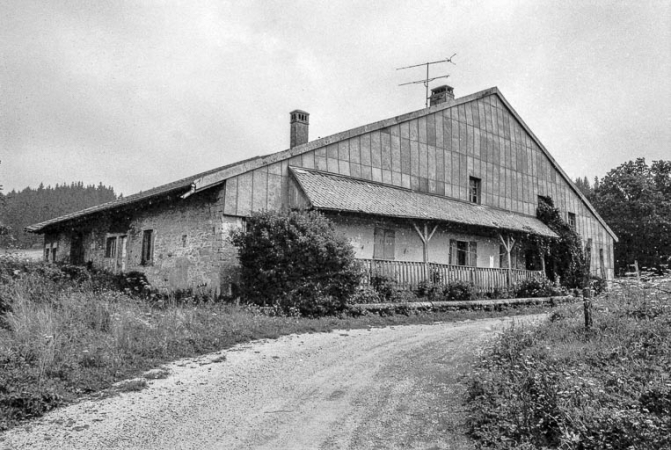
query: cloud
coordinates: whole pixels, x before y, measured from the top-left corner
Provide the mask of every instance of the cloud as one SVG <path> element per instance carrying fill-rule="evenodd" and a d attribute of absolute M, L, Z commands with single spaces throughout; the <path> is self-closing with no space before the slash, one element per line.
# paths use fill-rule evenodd
<path fill-rule="evenodd" d="M 571 176 L 603 175 L 606 170 L 638 155 L 656 159 L 668 156 L 670 109 L 662 100 L 670 95 L 671 4 L 667 2 L 637 4 L 616 2 L 607 3 L 394 1 L 390 2 L 219 2 L 41 2 L 6 2 L 0 20 L 0 86 L 4 108 L 0 115 L 1 179 L 6 189 L 74 181 L 109 184 L 127 194 L 251 156 L 285 149 L 288 142 L 288 111 L 298 108 L 311 112 L 311 137 L 316 138 L 424 107 L 424 86 L 397 86 L 424 76 L 423 68 L 397 72 L 397 67 L 440 59 L 457 52 L 456 66 L 433 66 L 431 74 L 448 74 L 459 96 L 497 85 Z"/>

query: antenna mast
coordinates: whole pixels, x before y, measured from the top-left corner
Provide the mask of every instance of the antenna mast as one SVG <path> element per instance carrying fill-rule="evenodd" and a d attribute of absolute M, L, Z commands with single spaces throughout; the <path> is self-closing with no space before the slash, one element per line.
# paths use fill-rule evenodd
<path fill-rule="evenodd" d="M 421 80 L 415 81 L 399 84 L 399 86 L 414 84 L 424 84 L 426 90 L 425 99 L 425 107 L 428 107 L 429 97 L 429 84 L 430 82 L 440 78 L 448 78 L 450 75 L 443 75 L 431 78 L 429 74 L 430 65 L 442 63 L 450 63 L 456 65 L 452 60 L 456 53 L 451 56 L 443 60 L 434 61 L 398 68 L 395 70 L 400 70 L 418 67 L 422 66 L 426 66 L 426 78 Z"/>

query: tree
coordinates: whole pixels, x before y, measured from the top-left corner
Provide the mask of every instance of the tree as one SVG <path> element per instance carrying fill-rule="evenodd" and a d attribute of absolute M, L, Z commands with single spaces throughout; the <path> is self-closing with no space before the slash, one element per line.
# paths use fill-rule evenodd
<path fill-rule="evenodd" d="M 610 171 L 595 188 L 593 202 L 596 208 L 618 237 L 619 241 L 615 246 L 615 265 L 617 271 L 621 271 L 636 260 L 641 266 L 654 267 L 667 263 L 671 253 L 671 161 L 653 161 L 652 167 L 647 165 L 644 158 L 639 158 L 634 161 L 629 161 Z"/>
<path fill-rule="evenodd" d="M 337 233 L 332 223 L 318 212 L 287 211 L 254 213 L 247 221 L 246 229 L 232 232 L 232 242 L 239 250 L 241 289 L 241 295 L 246 301 L 265 306 L 276 306 L 287 312 L 296 307 L 303 315 L 315 316 L 336 313 L 342 309 L 359 284 L 361 273 L 351 245 L 345 237 Z"/>
<path fill-rule="evenodd" d="M 591 201 L 591 199 L 593 195 L 593 191 L 588 179 L 585 177 L 581 178 L 579 177 L 575 180 L 575 184 L 586 198 Z"/>
<path fill-rule="evenodd" d="M 102 203 L 115 200 L 116 196 L 113 189 L 101 185 L 97 188 L 93 186 L 86 186 L 81 182 L 68 185 L 45 186 L 42 182 L 37 189 L 27 188 L 20 191 L 11 190 L 5 197 L 0 191 L 0 221 L 4 226 L 5 234 L 0 233 L 0 246 L 15 246 L 21 248 L 27 248 L 42 241 L 41 236 L 25 232 L 25 226 L 37 223 Z"/>

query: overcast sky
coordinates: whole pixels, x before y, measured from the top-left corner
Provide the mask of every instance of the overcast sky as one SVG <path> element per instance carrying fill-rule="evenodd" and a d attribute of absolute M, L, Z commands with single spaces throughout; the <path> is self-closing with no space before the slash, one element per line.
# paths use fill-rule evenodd
<path fill-rule="evenodd" d="M 424 77 L 423 69 L 396 71 L 397 67 L 442 59 L 456 53 L 454 65 L 435 65 L 431 75 L 447 74 L 458 98 L 496 85 L 570 176 L 600 176 L 623 162 L 640 156 L 648 160 L 671 159 L 671 0 L 661 1 L 360 1 L 69 1 L 2 0 L 0 10 L 0 182 L 6 191 L 74 181 L 108 185 L 127 195 L 255 155 L 268 154 L 288 148 L 290 110 L 303 109 L 310 113 L 311 140 L 424 107 L 424 86 L 397 86 Z"/>

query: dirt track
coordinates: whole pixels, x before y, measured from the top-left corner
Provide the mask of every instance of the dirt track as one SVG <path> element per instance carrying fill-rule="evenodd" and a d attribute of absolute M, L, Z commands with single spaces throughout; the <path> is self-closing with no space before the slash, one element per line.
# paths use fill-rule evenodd
<path fill-rule="evenodd" d="M 0 449 L 106 448 L 143 449 L 393 449 L 397 448 L 431 450 L 472 448 L 464 434 L 462 398 L 465 388 L 462 377 L 467 371 L 479 346 L 512 319 L 485 320 L 289 336 L 272 341 L 255 342 L 202 358 L 174 363 L 169 367 L 171 374 L 167 379 L 151 381 L 148 389 L 98 401 L 87 401 L 53 412 L 31 424 L 0 435 Z M 210 362 L 222 354 L 227 358 L 222 362 Z"/>

